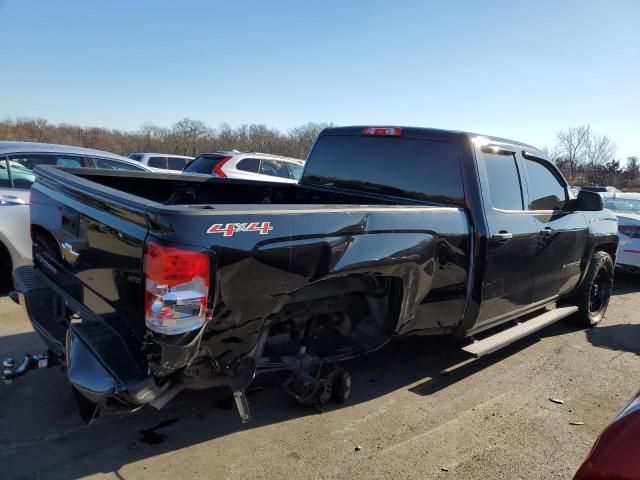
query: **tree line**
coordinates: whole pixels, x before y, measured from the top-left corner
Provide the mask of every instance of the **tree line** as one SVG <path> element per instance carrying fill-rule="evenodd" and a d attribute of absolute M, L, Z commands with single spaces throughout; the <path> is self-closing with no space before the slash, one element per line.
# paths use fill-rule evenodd
<path fill-rule="evenodd" d="M 628 157 L 624 166 L 616 156 L 616 145 L 609 136 L 594 132 L 590 125 L 573 127 L 558 132 L 556 136 L 556 143 L 551 149 L 545 148 L 547 154 L 556 164 L 571 184 L 580 186 L 589 185 L 614 186 L 618 188 L 637 189 L 640 185 L 640 162 L 637 156 Z"/>
<path fill-rule="evenodd" d="M 201 121 L 185 118 L 166 128 L 147 123 L 135 131 L 127 131 L 97 127 L 84 127 L 65 123 L 53 124 L 44 119 L 36 118 L 21 118 L 14 120 L 0 120 L 0 139 L 9 140 L 44 142 L 79 146 L 114 152 L 125 156 L 132 151 L 156 152 L 194 156 L 200 153 L 221 150 L 257 151 L 305 159 L 318 132 L 332 124 L 311 122 L 291 129 L 286 132 L 260 124 L 243 125 L 234 128 L 224 123 L 214 130 Z M 616 145 L 609 136 L 597 133 L 589 125 L 569 128 L 558 132 L 553 147 L 544 149 L 549 158 L 553 160 L 572 185 L 610 185 L 620 188 L 640 188 L 640 160 L 635 156 L 629 157 L 624 165 L 616 156 Z"/>
<path fill-rule="evenodd" d="M 311 122 L 291 129 L 286 132 L 260 124 L 242 125 L 235 128 L 223 123 L 217 129 L 211 128 L 201 121 L 186 118 L 177 122 L 167 129 L 151 124 L 145 124 L 136 131 L 127 131 L 97 127 L 84 127 L 65 123 L 53 124 L 44 119 L 36 118 L 21 118 L 14 120 L 0 120 L 0 140 L 30 141 L 70 145 L 103 150 L 126 156 L 133 151 L 166 153 L 193 156 L 205 152 L 236 149 L 241 151 L 270 153 L 305 159 L 313 142 L 321 130 L 329 126 L 329 124 Z"/>

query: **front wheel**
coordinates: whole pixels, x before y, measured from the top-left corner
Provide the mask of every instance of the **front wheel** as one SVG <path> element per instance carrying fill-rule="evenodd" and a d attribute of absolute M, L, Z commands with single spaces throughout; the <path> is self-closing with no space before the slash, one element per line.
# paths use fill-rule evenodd
<path fill-rule="evenodd" d="M 584 327 L 591 327 L 597 325 L 603 318 L 609 302 L 613 286 L 614 272 L 614 266 L 613 261 L 610 255 L 603 251 L 596 251 L 592 258 L 586 275 L 580 287 L 576 297 L 576 305 L 580 309 L 574 318 L 577 324 Z"/>

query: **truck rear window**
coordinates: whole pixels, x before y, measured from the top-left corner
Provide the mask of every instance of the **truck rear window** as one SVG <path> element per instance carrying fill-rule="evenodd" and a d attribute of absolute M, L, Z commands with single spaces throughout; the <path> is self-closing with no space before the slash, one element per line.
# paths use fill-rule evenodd
<path fill-rule="evenodd" d="M 344 136 L 325 135 L 319 138 L 308 159 L 301 183 L 346 188 L 405 197 L 420 200 L 462 204 L 464 200 L 461 172 L 456 148 L 454 144 L 447 142 L 408 138 Z"/>

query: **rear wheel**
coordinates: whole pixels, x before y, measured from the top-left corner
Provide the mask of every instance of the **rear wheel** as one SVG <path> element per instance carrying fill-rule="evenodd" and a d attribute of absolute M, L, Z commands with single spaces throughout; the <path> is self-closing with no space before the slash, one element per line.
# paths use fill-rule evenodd
<path fill-rule="evenodd" d="M 580 287 L 576 297 L 576 304 L 579 309 L 578 313 L 572 318 L 576 324 L 585 327 L 591 327 L 597 325 L 603 318 L 607 308 L 613 287 L 614 271 L 613 261 L 610 255 L 603 251 L 597 251 L 594 254 L 590 263 L 589 269 Z"/>

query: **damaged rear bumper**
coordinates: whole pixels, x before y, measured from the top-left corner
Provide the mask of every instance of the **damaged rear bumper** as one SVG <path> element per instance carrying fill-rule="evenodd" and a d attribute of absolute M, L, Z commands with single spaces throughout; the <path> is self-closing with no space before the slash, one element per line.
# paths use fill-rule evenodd
<path fill-rule="evenodd" d="M 19 267 L 14 273 L 17 301 L 21 305 L 36 331 L 47 347 L 49 356 L 66 366 L 66 372 L 83 420 L 90 422 L 105 408 L 131 411 L 148 404 L 156 408 L 162 408 L 178 393 L 185 389 L 201 389 L 229 385 L 228 376 L 220 375 L 204 381 L 190 382 L 183 379 L 177 380 L 167 378 L 159 380 L 150 373 L 148 367 L 135 358 L 125 340 L 112 328 L 89 311 L 79 302 L 60 288 L 60 283 L 65 281 L 64 277 L 53 280 L 34 267 Z M 186 350 L 194 347 L 187 345 Z"/>

